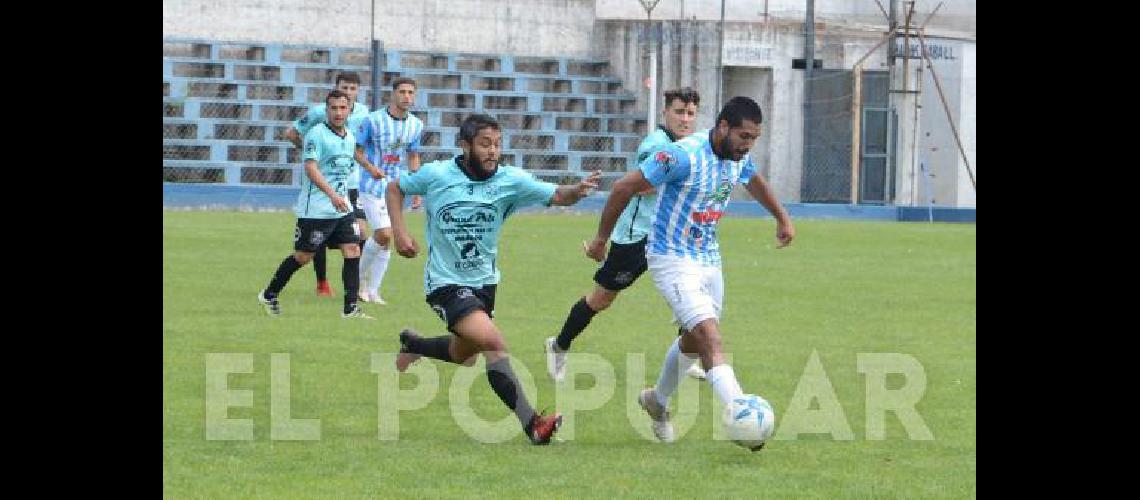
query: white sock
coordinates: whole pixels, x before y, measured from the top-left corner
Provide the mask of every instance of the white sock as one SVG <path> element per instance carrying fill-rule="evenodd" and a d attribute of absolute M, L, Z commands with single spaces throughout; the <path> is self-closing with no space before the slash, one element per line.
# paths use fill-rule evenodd
<path fill-rule="evenodd" d="M 382 282 L 388 266 L 390 255 L 390 251 L 388 247 L 383 247 L 375 243 L 377 249 L 372 261 L 369 266 L 369 273 L 367 285 L 369 294 L 378 297 Z"/>
<path fill-rule="evenodd" d="M 362 281 L 366 281 L 369 275 L 369 272 L 376 253 L 380 248 L 378 243 L 370 236 L 365 242 L 360 261 L 360 275 Z"/>
<path fill-rule="evenodd" d="M 716 394 L 723 404 L 727 405 L 735 398 L 744 394 L 736 378 L 733 370 L 731 366 L 727 364 L 721 364 L 707 371 L 707 379 Z"/>
<path fill-rule="evenodd" d="M 655 388 L 655 392 L 659 402 L 662 406 L 666 406 L 671 395 L 675 392 L 679 382 L 680 374 L 685 372 L 696 360 L 680 352 L 679 344 L 680 342 L 680 337 L 678 337 L 671 345 L 667 353 L 666 359 L 662 366 Z"/>

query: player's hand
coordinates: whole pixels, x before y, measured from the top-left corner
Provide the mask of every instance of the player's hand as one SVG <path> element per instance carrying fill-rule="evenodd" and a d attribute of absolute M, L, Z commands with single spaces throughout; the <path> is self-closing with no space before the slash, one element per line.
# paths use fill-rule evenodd
<path fill-rule="evenodd" d="M 777 224 L 776 238 L 778 243 L 777 249 L 787 247 L 795 237 L 796 233 L 794 226 L 790 220 L 780 221 Z"/>
<path fill-rule="evenodd" d="M 397 253 L 402 256 L 408 258 L 414 258 L 418 253 L 418 246 L 414 238 L 407 234 L 397 234 L 395 236 Z"/>
<path fill-rule="evenodd" d="M 368 169 L 370 174 L 372 178 L 377 180 L 386 177 L 386 175 L 383 170 L 376 167 L 372 165 L 372 169 Z"/>
<path fill-rule="evenodd" d="M 606 239 L 595 238 L 589 242 L 583 242 L 583 246 L 586 256 L 597 262 L 602 262 L 605 257 L 607 243 Z"/>
<path fill-rule="evenodd" d="M 411 209 L 414 210 L 421 208 L 422 204 L 422 196 L 418 195 L 413 195 L 411 199 Z"/>
<path fill-rule="evenodd" d="M 576 187 L 577 187 L 577 192 L 578 198 L 582 198 L 588 195 L 591 189 L 597 189 L 601 176 L 600 171 L 594 171 L 587 177 L 581 180 Z"/>
<path fill-rule="evenodd" d="M 350 211 L 350 206 L 349 202 L 346 198 L 339 196 L 334 196 L 332 199 L 334 206 L 338 212 L 346 213 Z"/>

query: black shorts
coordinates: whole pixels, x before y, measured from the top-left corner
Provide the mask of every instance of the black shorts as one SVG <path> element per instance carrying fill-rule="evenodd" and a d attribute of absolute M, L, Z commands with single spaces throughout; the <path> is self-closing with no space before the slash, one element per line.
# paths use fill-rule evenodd
<path fill-rule="evenodd" d="M 349 198 L 352 209 L 353 207 L 352 215 L 357 219 L 366 219 L 366 215 L 362 205 L 358 200 L 359 196 L 359 189 L 349 189 Z"/>
<path fill-rule="evenodd" d="M 480 287 L 453 285 L 446 285 L 435 290 L 426 297 L 426 301 L 447 325 L 448 332 L 456 333 L 453 328 L 458 321 L 474 311 L 481 310 L 493 317 L 496 289 L 497 285 L 487 285 Z"/>
<path fill-rule="evenodd" d="M 632 285 L 647 269 L 647 261 L 645 253 L 647 238 L 635 243 L 629 244 L 612 243 L 606 259 L 594 275 L 594 281 L 603 288 L 612 291 L 620 291 Z"/>
<path fill-rule="evenodd" d="M 334 248 L 347 243 L 357 244 L 360 240 L 355 218 L 351 214 L 337 219 L 321 219 L 301 218 L 297 219 L 294 240 L 294 250 L 299 251 L 313 253 L 326 244 Z"/>

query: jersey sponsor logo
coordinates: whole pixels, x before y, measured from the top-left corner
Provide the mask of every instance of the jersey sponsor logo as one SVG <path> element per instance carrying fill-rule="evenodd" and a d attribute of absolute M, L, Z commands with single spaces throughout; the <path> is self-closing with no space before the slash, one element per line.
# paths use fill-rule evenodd
<path fill-rule="evenodd" d="M 381 158 L 383 163 L 388 164 L 400 164 L 400 157 L 399 152 L 407 146 L 407 144 L 397 139 L 395 142 L 390 144 L 386 149 Z"/>
<path fill-rule="evenodd" d="M 314 141 L 310 140 L 305 145 L 305 153 L 308 154 L 314 153 L 316 150 L 316 144 Z"/>
<path fill-rule="evenodd" d="M 691 213 L 691 220 L 696 223 L 701 224 L 708 224 L 717 222 L 722 217 L 724 213 L 723 211 L 709 208 L 703 211 L 697 212 L 696 211 Z"/>
<path fill-rule="evenodd" d="M 722 182 L 710 197 L 711 200 L 715 202 L 722 203 L 729 199 L 733 187 L 731 183 L 727 182 Z"/>
<path fill-rule="evenodd" d="M 464 245 L 460 252 L 460 257 L 463 259 L 467 259 L 480 256 L 480 251 L 479 253 L 478 246 L 473 242 L 469 242 Z"/>
<path fill-rule="evenodd" d="M 494 205 L 473 201 L 457 201 L 443 206 L 435 212 L 434 217 L 440 232 L 444 237 L 454 242 L 455 254 L 459 258 L 450 263 L 456 272 L 465 272 L 483 269 L 487 264 L 487 260 L 478 247 L 478 242 L 485 238 L 493 238 L 498 228 L 498 214 Z"/>
<path fill-rule="evenodd" d="M 655 162 L 661 167 L 664 172 L 668 173 L 669 171 L 676 162 L 675 158 L 667 152 L 663 151 L 658 151 L 654 158 Z"/>

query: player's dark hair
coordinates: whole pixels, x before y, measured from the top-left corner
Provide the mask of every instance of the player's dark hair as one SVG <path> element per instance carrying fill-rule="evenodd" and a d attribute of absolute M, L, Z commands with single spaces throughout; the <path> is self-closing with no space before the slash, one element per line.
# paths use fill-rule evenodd
<path fill-rule="evenodd" d="M 745 119 L 752 121 L 757 124 L 761 124 L 763 119 L 762 112 L 758 104 L 750 98 L 742 96 L 732 97 L 724 106 L 717 117 L 717 125 L 722 120 L 727 121 L 730 127 L 740 127 Z"/>

